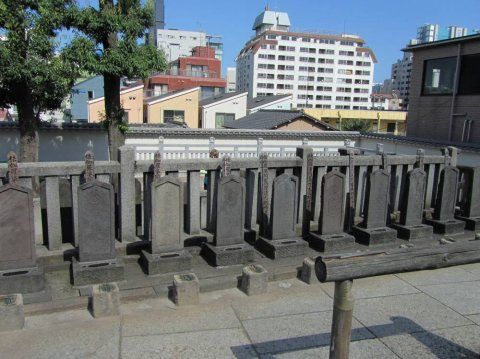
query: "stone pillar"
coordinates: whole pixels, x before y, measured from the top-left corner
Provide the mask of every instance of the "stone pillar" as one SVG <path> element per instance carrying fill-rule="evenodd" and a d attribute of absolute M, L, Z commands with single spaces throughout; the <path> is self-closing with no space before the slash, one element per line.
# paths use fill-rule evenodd
<path fill-rule="evenodd" d="M 48 246 L 49 250 L 58 250 L 62 249 L 62 238 L 61 225 L 60 206 L 59 185 L 59 181 L 58 177 L 46 177 L 46 192 L 47 214 L 48 240 Z"/>
<path fill-rule="evenodd" d="M 299 189 L 298 215 L 298 219 L 297 223 L 303 224 L 303 218 L 305 214 L 304 209 L 307 193 L 307 183 L 309 174 L 308 161 L 309 154 L 313 154 L 313 148 L 309 146 L 303 146 L 296 149 L 296 155 L 302 159 L 302 163 L 300 180 Z"/>
<path fill-rule="evenodd" d="M 188 171 L 187 178 L 187 208 L 186 229 L 187 233 L 192 234 L 196 234 L 200 233 L 200 171 Z"/>
<path fill-rule="evenodd" d="M 120 238 L 122 242 L 131 242 L 136 240 L 135 200 L 135 149 L 131 146 L 122 146 L 119 150 L 119 156 L 121 172 L 120 177 Z"/>

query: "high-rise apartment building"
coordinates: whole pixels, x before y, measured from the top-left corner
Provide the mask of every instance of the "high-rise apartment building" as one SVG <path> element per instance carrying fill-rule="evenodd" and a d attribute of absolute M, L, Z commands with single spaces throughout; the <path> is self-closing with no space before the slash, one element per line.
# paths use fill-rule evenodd
<path fill-rule="evenodd" d="M 461 37 L 476 33 L 477 31 L 473 31 L 469 32 L 467 28 L 463 27 L 455 26 L 449 26 L 445 28 L 440 27 L 440 25 L 436 24 L 424 24 L 417 29 L 417 43 L 424 43 Z"/>
<path fill-rule="evenodd" d="M 255 19 L 253 29 L 256 34 L 254 38 L 248 41 L 237 57 L 237 91 L 248 91 L 250 97 L 286 94 L 293 94 L 293 107 L 305 108 L 368 109 L 374 72 L 375 55 L 372 50 L 365 46 L 365 41 L 356 35 L 337 35 L 291 32 L 288 13 L 265 10 Z"/>
<path fill-rule="evenodd" d="M 405 52 L 403 58 L 398 60 L 392 65 L 391 74 L 390 90 L 396 93 L 397 96 L 403 100 L 402 105 L 405 109 L 408 105 L 408 100 L 410 83 L 410 79 L 412 63 L 412 54 Z"/>
<path fill-rule="evenodd" d="M 148 37 L 147 36 L 148 41 L 154 44 L 157 44 L 157 31 L 165 28 L 165 15 L 164 0 L 153 0 L 154 14 L 155 17 L 153 26 L 150 27 Z"/>
<path fill-rule="evenodd" d="M 226 92 L 235 92 L 236 90 L 236 68 L 234 67 L 228 67 L 227 70 L 227 76 L 226 81 L 227 79 L 227 85 Z"/>

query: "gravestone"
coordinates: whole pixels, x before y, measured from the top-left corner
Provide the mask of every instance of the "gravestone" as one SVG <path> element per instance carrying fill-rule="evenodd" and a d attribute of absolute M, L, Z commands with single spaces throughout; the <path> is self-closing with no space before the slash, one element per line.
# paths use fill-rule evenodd
<path fill-rule="evenodd" d="M 313 248 L 320 250 L 327 253 L 346 249 L 354 246 L 356 238 L 344 232 L 344 228 L 345 208 L 344 204 L 345 198 L 345 183 L 346 179 L 344 174 L 339 171 L 335 170 L 323 175 L 321 187 L 322 195 L 321 209 L 318 226 L 318 232 L 310 232 L 309 238 L 310 244 Z"/>
<path fill-rule="evenodd" d="M 431 226 L 423 224 L 423 213 L 426 188 L 426 173 L 419 167 L 408 172 L 406 178 L 404 197 L 400 204 L 400 218 L 399 222 L 392 225 L 397 231 L 399 238 L 406 239 L 411 241 L 424 240 L 432 239 L 433 229 Z"/>
<path fill-rule="evenodd" d="M 42 268 L 38 267 L 36 263 L 36 255 L 34 231 L 34 224 L 33 201 L 31 190 L 17 184 L 17 159 L 15 153 L 8 153 L 8 173 L 9 183 L 0 187 L 0 294 L 27 293 L 42 291 L 46 287 Z"/>
<path fill-rule="evenodd" d="M 473 168 L 465 168 L 465 173 L 468 177 L 468 184 L 465 190 L 465 200 L 462 205 L 461 212 L 456 218 L 465 222 L 466 224 L 466 229 L 474 231 L 480 231 L 480 167 L 475 167 Z"/>
<path fill-rule="evenodd" d="M 388 206 L 390 175 L 387 171 L 382 169 L 374 171 L 368 175 L 367 180 L 364 221 L 361 225 L 353 227 L 353 234 L 358 241 L 367 245 L 388 244 L 395 241 L 397 233 L 394 229 L 387 227 Z"/>
<path fill-rule="evenodd" d="M 143 264 L 149 275 L 182 271 L 191 269 L 191 265 L 192 257 L 189 252 L 184 249 L 183 232 L 183 184 L 178 178 L 169 175 L 159 178 L 159 173 L 156 173 L 154 181 L 151 188 L 152 220 L 150 235 L 151 247 L 150 251 L 142 251 L 141 259 Z"/>
<path fill-rule="evenodd" d="M 298 208 L 298 177 L 284 173 L 274 179 L 272 190 L 272 199 L 270 211 L 270 216 L 266 230 L 259 238 L 256 244 L 257 249 L 264 253 L 271 258 L 278 258 L 296 256 L 305 254 L 307 243 L 301 238 L 296 236 L 296 223 Z"/>
<path fill-rule="evenodd" d="M 93 154 L 88 151 L 85 156 L 85 183 L 79 186 L 77 191 L 78 201 L 78 260 L 72 257 L 72 274 L 74 285 L 79 286 L 113 282 L 124 280 L 124 266 L 122 261 L 116 257 L 115 244 L 115 215 L 114 188 L 110 183 L 102 182 L 95 179 Z"/>
<path fill-rule="evenodd" d="M 427 221 L 428 224 L 432 225 L 435 233 L 452 235 L 463 233 L 465 228 L 465 222 L 455 219 L 455 209 L 457 194 L 459 170 L 455 167 L 446 165 L 440 174 L 440 179 L 438 187 L 433 216 L 433 219 Z"/>
<path fill-rule="evenodd" d="M 245 204 L 245 180 L 237 176 L 231 175 L 222 178 L 218 183 L 216 211 L 217 215 L 214 244 L 205 243 L 202 253 L 209 262 L 217 266 L 221 266 L 239 264 L 245 263 L 253 260 L 254 251 L 252 247 L 244 242 L 244 226 Z"/>

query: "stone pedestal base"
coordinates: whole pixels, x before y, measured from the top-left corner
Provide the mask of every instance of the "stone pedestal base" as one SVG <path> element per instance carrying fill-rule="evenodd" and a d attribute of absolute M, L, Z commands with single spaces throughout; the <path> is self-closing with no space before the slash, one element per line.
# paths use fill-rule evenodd
<path fill-rule="evenodd" d="M 315 270 L 315 260 L 309 257 L 306 257 L 303 261 L 300 275 L 300 279 L 304 282 L 308 284 L 320 283 L 316 275 Z"/>
<path fill-rule="evenodd" d="M 242 276 L 240 289 L 249 296 L 252 295 L 262 294 L 267 292 L 268 280 L 268 273 L 263 266 L 259 265 L 252 264 L 247 266 L 243 268 L 242 272 Z"/>
<path fill-rule="evenodd" d="M 92 295 L 90 299 L 90 303 L 92 315 L 96 318 L 111 316 L 115 316 L 120 314 L 120 294 L 119 289 L 117 283 L 106 283 L 104 284 L 94 285 L 92 289 Z"/>
<path fill-rule="evenodd" d="M 246 243 L 224 246 L 217 246 L 207 243 L 205 243 L 202 249 L 202 254 L 206 259 L 210 263 L 215 266 L 227 266 L 232 265 L 243 264 L 254 261 L 254 251 L 253 247 Z"/>
<path fill-rule="evenodd" d="M 21 294 L 13 294 L 9 295 L 0 295 L 0 332 L 10 331 L 23 329 L 25 321 L 24 311 L 23 304 L 23 298 Z"/>
<path fill-rule="evenodd" d="M 391 243 L 395 241 L 397 236 L 397 231 L 393 229 L 388 227 L 384 227 L 369 229 L 358 227 L 356 225 L 353 229 L 353 234 L 359 243 L 363 243 L 369 245 L 376 245 L 387 244 Z"/>
<path fill-rule="evenodd" d="M 465 227 L 467 230 L 476 231 L 480 231 L 480 217 L 468 217 L 456 216 L 457 219 L 465 222 Z"/>
<path fill-rule="evenodd" d="M 451 220 L 435 220 L 427 220 L 428 224 L 433 226 L 433 230 L 435 233 L 452 235 L 456 234 L 460 234 L 464 232 L 465 226 L 465 222 L 453 219 Z"/>
<path fill-rule="evenodd" d="M 173 300 L 177 306 L 187 305 L 194 305 L 199 303 L 199 281 L 197 277 L 194 273 L 190 273 L 186 274 L 174 275 L 173 286 Z"/>
<path fill-rule="evenodd" d="M 72 258 L 72 274 L 74 286 L 81 286 L 106 283 L 124 281 L 124 264 L 119 258 L 107 261 L 83 262 L 78 262 L 76 258 Z"/>
<path fill-rule="evenodd" d="M 406 226 L 398 224 L 393 224 L 392 227 L 394 227 L 397 231 L 399 238 L 411 241 L 417 241 L 428 240 L 432 238 L 433 232 L 433 227 L 428 225 L 423 224 L 411 226 Z"/>
<path fill-rule="evenodd" d="M 0 294 L 29 293 L 33 293 L 43 291 L 45 288 L 45 280 L 43 270 L 41 267 L 32 267 L 28 268 L 0 271 Z"/>
<path fill-rule="evenodd" d="M 263 253 L 271 259 L 280 258 L 293 257 L 298 256 L 305 255 L 308 244 L 303 239 L 298 237 L 296 238 L 281 239 L 273 240 L 262 237 L 260 236 L 255 245 L 258 250 Z"/>
<path fill-rule="evenodd" d="M 355 238 L 347 233 L 342 233 L 327 235 L 321 235 L 315 232 L 309 232 L 309 242 L 311 247 L 317 250 L 322 251 L 326 253 L 330 252 L 334 252 L 343 250 L 354 247 L 355 242 Z"/>
<path fill-rule="evenodd" d="M 184 250 L 173 252 L 164 253 L 158 254 L 152 254 L 144 250 L 141 253 L 141 262 L 144 267 L 149 275 L 162 274 L 191 270 L 192 266 L 192 256 L 188 251 Z"/>

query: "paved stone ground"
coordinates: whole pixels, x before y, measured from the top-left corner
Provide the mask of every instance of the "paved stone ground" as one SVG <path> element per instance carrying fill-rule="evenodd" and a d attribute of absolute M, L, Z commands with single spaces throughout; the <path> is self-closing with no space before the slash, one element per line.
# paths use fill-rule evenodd
<path fill-rule="evenodd" d="M 27 316 L 25 330 L 0 334 L 0 358 L 247 358 L 328 358 L 328 349 L 333 289 L 333 284 L 308 285 L 295 279 L 269 283 L 268 294 L 248 297 L 237 289 L 222 290 L 201 294 L 201 302 L 198 306 L 177 307 L 166 298 L 152 298 L 122 304 L 121 316 L 94 320 L 88 311 L 83 309 Z M 351 351 L 351 358 L 480 358 L 480 263 L 458 267 L 363 279 L 354 281 L 355 307 Z"/>

